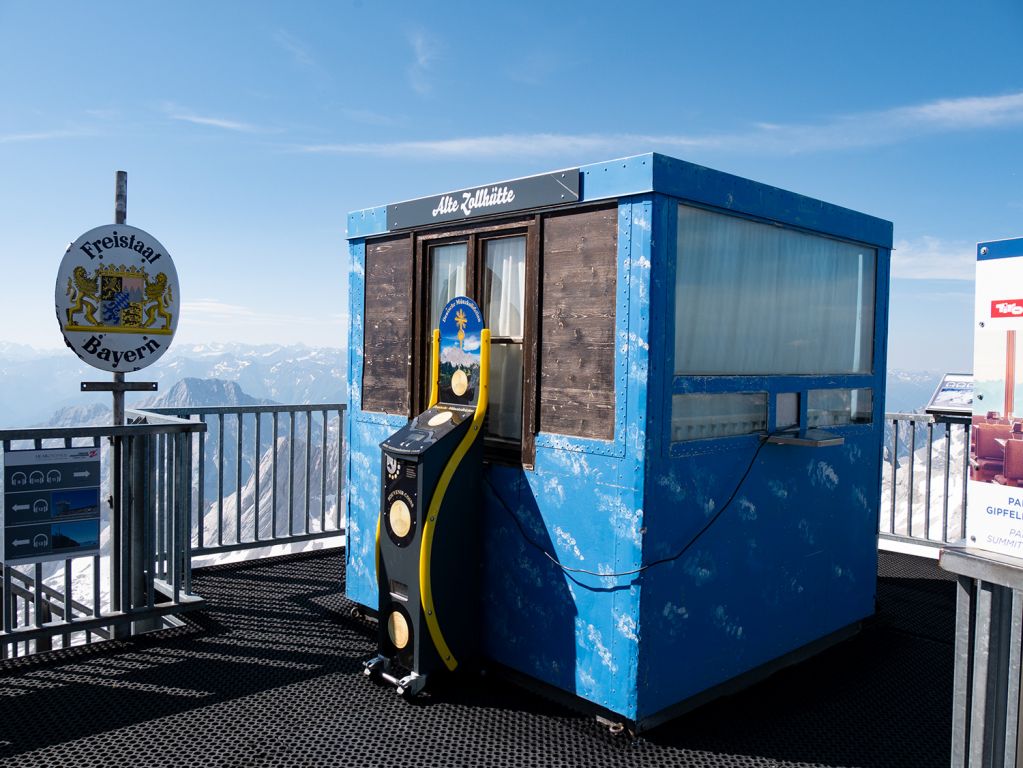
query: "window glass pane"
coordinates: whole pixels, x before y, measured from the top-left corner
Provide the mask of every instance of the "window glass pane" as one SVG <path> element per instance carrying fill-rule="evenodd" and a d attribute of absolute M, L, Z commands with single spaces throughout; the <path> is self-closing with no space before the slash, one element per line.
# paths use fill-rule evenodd
<path fill-rule="evenodd" d="M 484 304 L 486 308 L 487 324 L 493 335 L 520 338 L 524 335 L 523 323 L 525 269 L 525 237 L 512 237 L 485 241 Z"/>
<path fill-rule="evenodd" d="M 765 431 L 767 427 L 767 393 L 726 393 L 722 394 L 673 394 L 671 436 L 673 442 L 747 434 Z"/>
<path fill-rule="evenodd" d="M 521 439 L 522 369 L 522 345 L 518 343 L 493 343 L 491 347 L 489 401 L 486 431 L 487 435 L 517 441 Z"/>
<path fill-rule="evenodd" d="M 856 389 L 823 389 L 809 390 L 807 403 L 808 409 L 808 426 L 813 427 L 822 427 L 844 425 L 856 423 L 870 423 L 872 418 L 872 390 L 868 388 Z"/>
<path fill-rule="evenodd" d="M 870 373 L 872 362 L 874 295 L 876 250 L 686 206 L 679 207 L 676 283 L 675 364 L 677 374 L 815 374 Z"/>
<path fill-rule="evenodd" d="M 456 243 L 454 244 L 435 246 L 431 248 L 431 280 L 430 303 L 430 330 L 438 328 L 441 311 L 448 302 L 457 296 L 466 294 L 466 261 L 467 243 Z"/>

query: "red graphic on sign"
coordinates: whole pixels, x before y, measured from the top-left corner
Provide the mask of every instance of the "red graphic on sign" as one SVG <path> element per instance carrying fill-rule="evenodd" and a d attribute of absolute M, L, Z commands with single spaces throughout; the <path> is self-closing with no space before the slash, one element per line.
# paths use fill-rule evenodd
<path fill-rule="evenodd" d="M 1011 299 L 1007 300 L 996 300 L 991 302 L 991 318 L 1015 317 L 1023 315 L 1023 299 Z"/>

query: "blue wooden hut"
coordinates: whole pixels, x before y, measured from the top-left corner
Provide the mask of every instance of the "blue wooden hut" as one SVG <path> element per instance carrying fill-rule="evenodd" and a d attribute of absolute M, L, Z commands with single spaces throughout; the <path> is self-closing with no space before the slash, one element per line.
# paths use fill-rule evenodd
<path fill-rule="evenodd" d="M 891 222 L 663 155 L 647 154 L 352 212 L 347 219 L 350 254 L 349 418 L 347 424 L 347 596 L 371 610 L 377 608 L 374 539 L 380 507 L 380 443 L 427 406 L 430 333 L 441 307 L 455 295 L 468 295 L 480 304 L 492 334 L 491 388 L 481 499 L 482 542 L 465 560 L 481 564 L 479 632 L 488 662 L 645 727 L 842 638 L 874 611 L 886 348 Z"/>

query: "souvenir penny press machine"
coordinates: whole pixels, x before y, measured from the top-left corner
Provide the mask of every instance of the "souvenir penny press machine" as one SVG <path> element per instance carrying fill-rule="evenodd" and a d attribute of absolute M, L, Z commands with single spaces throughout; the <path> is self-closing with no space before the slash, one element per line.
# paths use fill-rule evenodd
<path fill-rule="evenodd" d="M 428 676 L 438 670 L 454 670 L 460 661 L 475 654 L 477 644 L 476 577 L 465 572 L 465 555 L 478 550 L 479 518 L 478 480 L 482 472 L 482 428 L 487 409 L 490 335 L 478 306 L 469 298 L 460 295 L 447 303 L 432 334 L 431 389 L 427 409 L 382 443 L 381 508 L 376 530 L 376 558 L 379 614 L 377 655 L 365 664 L 365 673 L 395 685 L 400 695 L 415 695 L 425 686 Z"/>

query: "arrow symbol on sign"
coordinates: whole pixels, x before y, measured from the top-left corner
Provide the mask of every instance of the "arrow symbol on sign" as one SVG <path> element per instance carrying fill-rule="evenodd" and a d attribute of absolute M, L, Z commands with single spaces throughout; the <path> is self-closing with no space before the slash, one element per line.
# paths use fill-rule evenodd
<path fill-rule="evenodd" d="M 26 504 L 12 506 L 12 511 L 25 511 L 30 509 L 30 505 Z"/>
<path fill-rule="evenodd" d="M 77 472 L 73 473 L 73 477 L 77 478 L 82 477 L 89 477 L 90 473 L 89 471 L 79 471 L 81 472 Z"/>
<path fill-rule="evenodd" d="M 29 544 L 30 540 L 27 539 L 19 540 L 16 539 L 12 541 L 12 546 L 20 546 Z"/>

